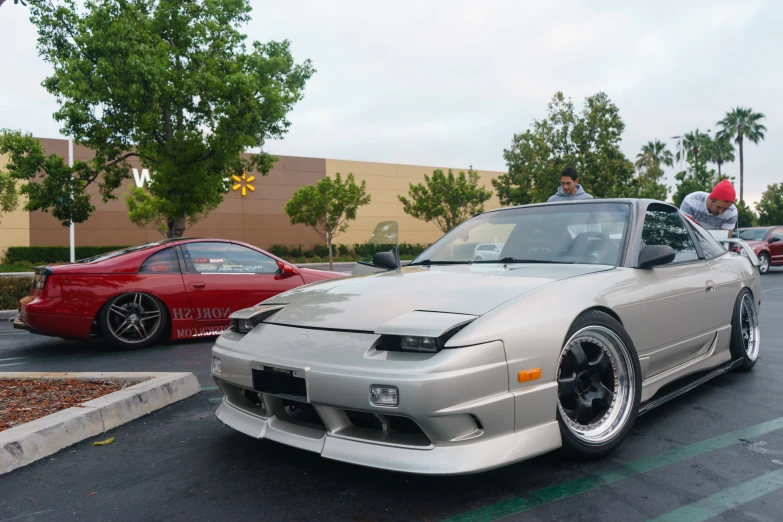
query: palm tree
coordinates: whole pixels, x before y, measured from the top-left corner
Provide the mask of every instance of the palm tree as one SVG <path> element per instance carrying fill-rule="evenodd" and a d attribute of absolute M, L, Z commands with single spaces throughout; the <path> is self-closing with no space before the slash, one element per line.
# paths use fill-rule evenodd
<path fill-rule="evenodd" d="M 654 141 L 648 141 L 648 143 L 642 146 L 641 151 L 636 157 L 636 168 L 640 169 L 645 166 L 659 168 L 661 164 L 673 167 L 673 156 L 664 143 L 657 139 Z"/>
<path fill-rule="evenodd" d="M 685 134 L 678 138 L 676 158 L 679 161 L 684 158 L 689 162 L 698 163 L 700 156 L 702 160 L 707 159 L 712 140 L 709 134 L 704 134 L 697 128 L 696 130 Z"/>
<path fill-rule="evenodd" d="M 709 152 L 709 161 L 717 164 L 718 168 L 718 177 L 721 178 L 721 167 L 723 163 L 735 161 L 734 148 L 729 137 L 718 134 L 712 142 Z"/>
<path fill-rule="evenodd" d="M 722 128 L 719 132 L 719 137 L 725 136 L 729 138 L 734 138 L 739 147 L 740 175 L 740 201 L 743 201 L 744 193 L 744 138 L 755 144 L 765 138 L 766 127 L 758 121 L 766 117 L 763 114 L 754 112 L 751 108 L 736 107 L 725 114 L 725 117 L 716 124 Z"/>

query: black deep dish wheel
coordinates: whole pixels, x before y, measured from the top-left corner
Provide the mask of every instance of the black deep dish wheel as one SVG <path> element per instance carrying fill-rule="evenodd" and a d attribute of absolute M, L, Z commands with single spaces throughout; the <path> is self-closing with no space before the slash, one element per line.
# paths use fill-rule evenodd
<path fill-rule="evenodd" d="M 156 298 L 148 294 L 138 292 L 123 294 L 112 299 L 104 306 L 100 314 L 99 325 L 102 336 L 115 346 L 122 348 L 141 348 L 149 346 L 156 342 L 162 335 L 168 322 L 168 314 L 164 305 Z"/>
<path fill-rule="evenodd" d="M 749 370 L 754 366 L 758 358 L 760 350 L 760 331 L 758 314 L 754 298 L 749 290 L 745 288 L 738 295 L 735 304 L 732 320 L 732 325 L 730 351 L 733 359 L 741 359 L 743 363 L 740 369 Z"/>
<path fill-rule="evenodd" d="M 638 411 L 641 394 L 641 374 L 637 355 L 632 342 L 620 323 L 610 316 L 602 312 L 592 311 L 584 314 L 577 319 L 568 334 L 568 339 L 560 355 L 557 372 L 558 396 L 558 406 L 557 415 L 564 447 L 570 453 L 578 457 L 593 458 L 606 455 L 618 446 L 631 430 Z"/>

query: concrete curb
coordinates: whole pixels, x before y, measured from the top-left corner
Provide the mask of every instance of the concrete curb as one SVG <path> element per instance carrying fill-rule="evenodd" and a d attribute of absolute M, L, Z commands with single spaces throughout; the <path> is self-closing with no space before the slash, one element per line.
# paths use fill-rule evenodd
<path fill-rule="evenodd" d="M 34 277 L 35 273 L 33 272 L 2 272 L 4 273 L 0 273 L 0 277 Z"/>
<path fill-rule="evenodd" d="M 0 320 L 10 320 L 12 319 L 19 313 L 18 310 L 0 310 Z"/>
<path fill-rule="evenodd" d="M 197 379 L 192 373 L 125 373 L 119 372 L 91 373 L 87 372 L 65 373 L 5 372 L 0 374 L 0 380 L 17 379 L 74 379 L 78 380 L 115 379 L 133 380 L 140 382 L 127 388 L 9 429 L 0 433 L 0 475 L 29 464 L 85 439 L 95 436 L 198 393 L 201 389 Z"/>

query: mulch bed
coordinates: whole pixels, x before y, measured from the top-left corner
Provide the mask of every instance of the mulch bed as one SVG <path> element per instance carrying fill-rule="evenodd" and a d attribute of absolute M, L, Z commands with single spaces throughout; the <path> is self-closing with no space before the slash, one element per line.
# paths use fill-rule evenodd
<path fill-rule="evenodd" d="M 121 380 L 106 381 L 61 380 L 0 380 L 0 432 L 13 427 L 80 404 L 132 385 L 138 382 Z"/>

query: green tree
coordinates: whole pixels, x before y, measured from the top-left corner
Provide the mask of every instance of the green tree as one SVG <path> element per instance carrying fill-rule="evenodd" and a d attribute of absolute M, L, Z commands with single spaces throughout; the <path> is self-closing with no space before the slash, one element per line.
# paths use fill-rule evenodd
<path fill-rule="evenodd" d="M 409 199 L 403 196 L 397 196 L 403 205 L 404 211 L 413 217 L 428 222 L 433 222 L 443 233 L 447 233 L 461 223 L 484 210 L 483 204 L 493 196 L 491 191 L 479 186 L 479 175 L 471 166 L 466 176 L 465 172 L 460 172 L 456 178 L 450 168 L 447 175 L 440 169 L 434 170 L 432 176 L 424 175 L 425 182 L 417 184 L 409 183 Z"/>
<path fill-rule="evenodd" d="M 732 162 L 735 160 L 734 149 L 730 139 L 724 135 L 718 134 L 710 143 L 709 149 L 707 153 L 709 159 L 708 161 L 716 164 L 718 168 L 718 176 L 722 175 L 721 166 L 727 162 Z"/>
<path fill-rule="evenodd" d="M 248 44 L 240 29 L 250 18 L 249 0 L 96 0 L 85 3 L 69 0 L 53 2 L 35 2 L 30 5 L 31 19 L 38 29 L 38 53 L 53 66 L 53 74 L 44 81 L 45 88 L 56 97 L 60 108 L 53 116 L 62 126 L 61 132 L 96 152 L 93 161 L 75 161 L 73 169 L 58 168 L 54 182 L 38 177 L 39 170 L 16 168 L 17 179 L 29 181 L 22 190 L 31 195 L 28 210 L 49 210 L 64 223 L 85 221 L 94 209 L 84 189 L 95 183 L 104 201 L 117 198 L 114 193 L 131 174 L 127 159 L 135 156 L 155 177 L 148 189 L 156 208 L 166 219 L 169 237 L 183 233 L 186 221 L 216 208 L 224 198 L 224 178 L 250 170 L 266 175 L 276 159 L 265 153 L 242 156 L 250 148 L 262 149 L 267 140 L 283 137 L 290 124 L 285 116 L 302 96 L 304 85 L 314 72 L 309 60 L 297 65 L 290 53 L 289 41 Z M 63 192 L 74 195 L 73 201 L 62 197 Z"/>
<path fill-rule="evenodd" d="M 673 156 L 664 143 L 657 139 L 642 146 L 640 153 L 636 157 L 635 165 L 638 173 L 633 183 L 629 196 L 652 199 L 663 201 L 667 198 L 669 188 L 661 182 L 665 173 L 661 165 L 673 166 Z"/>
<path fill-rule="evenodd" d="M 27 2 L 26 4 L 24 0 L 14 0 L 14 4 L 19 4 L 20 2 L 23 6 L 27 6 Z M 1 7 L 6 0 L 0 0 L 0 5 Z"/>
<path fill-rule="evenodd" d="M 668 150 L 666 144 L 657 139 L 654 141 L 648 141 L 648 143 L 642 146 L 640 153 L 636 157 L 636 162 L 635 166 L 639 169 L 654 167 L 659 168 L 663 165 L 673 167 L 673 157 L 672 152 Z"/>
<path fill-rule="evenodd" d="M 15 179 L 7 173 L 0 171 L 0 218 L 3 214 L 16 210 L 18 203 L 18 193 Z"/>
<path fill-rule="evenodd" d="M 700 161 L 694 165 L 688 170 L 679 172 L 675 176 L 677 183 L 673 197 L 674 205 L 679 207 L 686 196 L 691 193 L 699 191 L 710 192 L 715 185 L 723 179 L 732 179 L 724 175 L 719 177 L 714 169 L 708 169 L 705 163 Z"/>
<path fill-rule="evenodd" d="M 773 226 L 783 224 L 783 182 L 775 184 L 770 184 L 763 193 L 761 199 L 756 205 L 758 212 L 758 224 L 762 226 Z"/>
<path fill-rule="evenodd" d="M 285 211 L 290 218 L 292 224 L 303 224 L 312 228 L 327 244 L 329 255 L 329 265 L 331 270 L 333 266 L 332 244 L 334 237 L 348 229 L 348 221 L 355 220 L 358 208 L 370 203 L 372 197 L 366 193 L 366 182 L 362 181 L 360 186 L 356 184 L 352 173 L 350 172 L 343 183 L 340 173 L 336 173 L 334 180 L 327 176 L 315 184 L 298 189 L 285 206 Z"/>
<path fill-rule="evenodd" d="M 161 211 L 158 205 L 158 200 L 150 195 L 146 190 L 134 186 L 126 196 L 126 203 L 128 210 L 128 216 L 130 221 L 141 228 L 152 228 L 157 231 L 166 239 L 169 235 L 169 226 L 167 218 Z"/>
<path fill-rule="evenodd" d="M 612 103 L 606 94 L 601 92 L 586 98 L 582 113 L 576 114 L 571 99 L 566 99 L 562 92 L 557 92 L 549 103 L 547 119 L 535 120 L 529 129 L 513 137 L 511 147 L 503 152 L 509 171 L 492 181 L 502 205 L 521 204 L 545 201 L 558 189 L 561 170 L 569 166 L 575 167 L 580 175 L 580 182 L 586 186 L 586 190 L 596 197 L 619 197 L 627 195 L 633 184 L 634 164 L 625 157 L 619 146 L 624 128 L 617 106 Z"/>
<path fill-rule="evenodd" d="M 676 155 L 676 160 L 680 162 L 683 158 L 692 165 L 698 164 L 700 162 L 705 163 L 709 160 L 712 143 L 712 139 L 708 134 L 702 133 L 698 128 L 694 131 L 683 134 L 678 143 L 678 149 Z"/>
<path fill-rule="evenodd" d="M 738 221 L 737 228 L 743 228 L 752 227 L 757 225 L 758 219 L 757 215 L 753 211 L 744 201 L 739 201 L 736 205 L 738 212 Z"/>
<path fill-rule="evenodd" d="M 733 138 L 738 145 L 739 151 L 740 173 L 740 201 L 744 200 L 744 139 L 756 144 L 765 138 L 766 127 L 758 121 L 766 117 L 761 113 L 753 112 L 752 108 L 737 107 L 726 113 L 725 117 L 716 124 L 722 128 L 719 132 L 719 137 L 724 137 Z"/>

